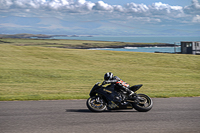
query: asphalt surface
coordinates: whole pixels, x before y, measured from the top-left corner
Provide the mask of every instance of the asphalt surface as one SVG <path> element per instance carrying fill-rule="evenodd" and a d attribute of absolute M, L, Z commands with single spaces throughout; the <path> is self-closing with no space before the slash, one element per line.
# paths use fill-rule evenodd
<path fill-rule="evenodd" d="M 69 100 L 47 101 L 18 101 L 0 102 L 0 133 L 104 133 L 134 133 L 138 132 L 143 133 L 200 133 L 200 97 L 195 97 L 193 98 L 190 97 L 186 98 L 157 98 L 153 99 L 154 105 L 152 109 L 148 112 L 138 112 L 135 110 L 128 110 L 108 111 L 101 113 L 94 113 L 89 111 L 86 106 L 86 100 Z"/>

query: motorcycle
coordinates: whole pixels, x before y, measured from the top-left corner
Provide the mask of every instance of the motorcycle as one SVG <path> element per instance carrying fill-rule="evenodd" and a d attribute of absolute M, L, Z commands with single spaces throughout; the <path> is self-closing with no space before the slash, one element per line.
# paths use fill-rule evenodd
<path fill-rule="evenodd" d="M 104 86 L 105 85 L 104 81 L 102 84 L 99 82 L 97 82 L 93 87 L 90 92 L 90 98 L 88 98 L 86 104 L 89 110 L 93 112 L 102 112 L 106 110 L 107 109 L 108 110 L 127 109 L 134 109 L 140 112 L 146 112 L 152 109 L 153 105 L 153 103 L 152 99 L 148 96 L 144 94 L 137 94 L 136 91 L 140 89 L 143 85 L 142 84 L 138 85 L 135 85 L 129 88 L 129 89 L 133 91 L 135 93 L 131 96 L 129 96 L 128 93 L 121 89 L 118 89 L 115 84 Z"/>

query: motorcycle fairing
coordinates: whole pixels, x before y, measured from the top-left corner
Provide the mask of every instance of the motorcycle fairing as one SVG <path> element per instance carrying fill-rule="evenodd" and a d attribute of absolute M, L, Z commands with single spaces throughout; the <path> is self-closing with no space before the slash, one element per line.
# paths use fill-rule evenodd
<path fill-rule="evenodd" d="M 133 107 L 131 103 L 127 103 L 126 105 L 122 105 L 121 103 L 122 101 L 122 97 L 114 90 L 114 86 L 113 85 L 109 85 L 105 87 L 99 86 L 99 84 L 95 84 L 90 93 L 90 96 L 96 96 L 97 93 L 101 95 L 105 98 L 104 101 L 105 99 L 107 103 L 107 107 L 109 110 L 120 109 L 132 109 Z"/>
<path fill-rule="evenodd" d="M 134 92 L 135 92 L 143 86 L 142 84 L 138 85 L 135 85 L 129 88 L 131 90 Z"/>
<path fill-rule="evenodd" d="M 120 103 L 115 103 L 112 101 L 108 104 L 107 108 L 110 110 L 124 109 L 133 109 L 133 107 L 131 103 L 126 103 L 128 104 L 123 105 Z"/>
<path fill-rule="evenodd" d="M 117 102 L 118 101 L 119 102 L 123 99 L 121 99 L 119 94 L 115 91 L 114 90 L 112 86 L 113 85 L 109 85 L 105 87 L 100 87 L 102 86 L 95 85 L 92 89 L 90 93 L 90 96 L 95 96 L 97 93 L 103 95 L 106 99 L 104 100 L 108 101 L 112 101 Z"/>

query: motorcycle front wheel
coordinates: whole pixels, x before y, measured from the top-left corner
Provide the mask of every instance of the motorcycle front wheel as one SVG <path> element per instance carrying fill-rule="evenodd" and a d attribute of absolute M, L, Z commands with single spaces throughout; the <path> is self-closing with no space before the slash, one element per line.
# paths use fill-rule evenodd
<path fill-rule="evenodd" d="M 100 97 L 96 96 L 88 98 L 86 104 L 89 110 L 95 112 L 101 112 L 105 110 L 106 110 L 106 104 L 104 100 Z"/>
<path fill-rule="evenodd" d="M 138 97 L 137 102 L 133 103 L 133 105 L 134 109 L 135 109 L 140 112 L 146 112 L 150 110 L 151 110 L 152 106 L 153 108 L 153 103 L 152 99 L 148 96 L 144 94 L 137 94 Z"/>

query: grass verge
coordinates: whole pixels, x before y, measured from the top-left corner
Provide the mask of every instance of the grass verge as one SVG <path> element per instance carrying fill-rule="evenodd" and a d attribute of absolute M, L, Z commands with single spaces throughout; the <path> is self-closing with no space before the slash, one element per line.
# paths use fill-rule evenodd
<path fill-rule="evenodd" d="M 89 97 L 89 92 L 92 86 L 97 82 L 103 80 L 104 73 L 111 71 L 118 76 L 131 85 L 140 84 L 145 85 L 137 93 L 144 93 L 152 97 L 181 97 L 200 96 L 200 59 L 198 55 L 165 54 L 145 53 L 111 51 L 86 50 L 74 49 L 49 48 L 34 46 L 16 46 L 11 43 L 0 43 L 0 101 L 19 100 L 47 100 L 70 99 L 85 99 Z M 22 42 L 14 42 L 17 43 L 22 44 Z"/>

